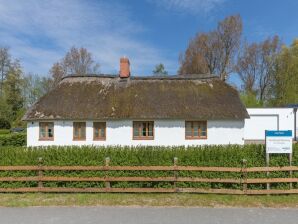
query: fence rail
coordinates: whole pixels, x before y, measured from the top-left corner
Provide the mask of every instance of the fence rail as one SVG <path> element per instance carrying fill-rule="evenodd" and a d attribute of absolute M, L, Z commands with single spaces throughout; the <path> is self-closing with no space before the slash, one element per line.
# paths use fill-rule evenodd
<path fill-rule="evenodd" d="M 88 192 L 92 193 L 101 192 L 128 192 L 133 193 L 144 192 L 171 193 L 178 192 L 201 193 L 232 194 L 243 194 L 247 195 L 254 194 L 298 194 L 298 189 L 293 187 L 292 183 L 298 183 L 298 177 L 292 177 L 294 171 L 298 171 L 298 166 L 270 167 L 246 167 L 246 161 L 243 161 L 242 167 L 209 167 L 187 166 L 177 166 L 178 159 L 174 158 L 174 166 L 110 166 L 110 159 L 106 158 L 104 166 L 46 166 L 42 164 L 42 160 L 40 157 L 38 166 L 0 166 L 0 171 L 6 171 L 10 172 L 19 171 L 36 171 L 36 176 L 6 176 L 0 177 L 0 182 L 37 182 L 36 187 L 20 187 L 14 188 L 8 187 L 4 188 L 0 188 L 0 192 Z M 232 172 L 237 174 L 237 177 L 229 178 L 213 178 L 189 177 L 179 176 L 179 171 L 214 172 L 230 173 Z M 45 171 L 104 171 L 101 176 L 93 177 L 51 176 L 45 176 Z M 110 186 L 114 182 L 170 182 L 172 187 L 163 188 L 159 187 L 140 187 L 134 188 L 128 187 L 122 188 Z M 90 187 L 86 188 L 70 187 L 43 187 L 46 182 L 103 182 L 105 187 Z M 166 171 L 165 176 L 153 177 L 131 176 L 119 176 L 121 177 L 110 176 L 108 171 Z M 182 182 L 197 183 L 210 183 L 233 184 L 238 184 L 241 189 L 215 188 L 178 187 L 177 184 Z M 253 173 L 262 173 L 264 172 L 289 172 L 289 177 L 279 178 L 248 178 L 248 174 Z M 288 189 L 270 189 L 270 184 L 281 183 L 290 184 Z M 251 189 L 247 188 L 249 184 L 267 184 L 267 188 L 258 190 Z M 169 171 L 174 174 L 169 176 Z"/>

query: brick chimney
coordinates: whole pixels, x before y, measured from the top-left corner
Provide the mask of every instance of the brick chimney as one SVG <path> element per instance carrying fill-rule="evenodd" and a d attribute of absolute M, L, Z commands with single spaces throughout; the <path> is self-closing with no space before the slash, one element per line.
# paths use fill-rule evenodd
<path fill-rule="evenodd" d="M 121 57 L 120 60 L 120 72 L 119 74 L 120 78 L 126 78 L 130 77 L 130 64 L 129 59 L 125 57 Z"/>

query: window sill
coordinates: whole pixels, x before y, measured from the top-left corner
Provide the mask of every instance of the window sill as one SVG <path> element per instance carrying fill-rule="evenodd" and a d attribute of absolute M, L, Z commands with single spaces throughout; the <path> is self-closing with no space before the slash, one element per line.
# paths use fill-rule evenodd
<path fill-rule="evenodd" d="M 46 139 L 48 138 L 39 138 L 38 141 L 54 141 L 54 139 L 52 138 Z"/>
<path fill-rule="evenodd" d="M 94 138 L 93 141 L 106 141 L 106 138 Z"/>
<path fill-rule="evenodd" d="M 73 139 L 73 141 L 86 141 L 86 139 Z"/>
<path fill-rule="evenodd" d="M 133 137 L 133 140 L 154 140 L 154 137 Z"/>
<path fill-rule="evenodd" d="M 207 140 L 207 137 L 185 137 L 185 140 Z"/>

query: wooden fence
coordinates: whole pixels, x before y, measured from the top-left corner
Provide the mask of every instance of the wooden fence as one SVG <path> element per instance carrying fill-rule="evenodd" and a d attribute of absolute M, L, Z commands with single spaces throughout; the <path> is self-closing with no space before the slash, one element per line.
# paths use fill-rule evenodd
<path fill-rule="evenodd" d="M 150 192 L 171 193 L 178 192 L 201 193 L 232 194 L 246 195 L 269 194 L 294 194 L 298 193 L 298 188 L 293 189 L 292 183 L 298 183 L 298 178 L 292 176 L 294 171 L 298 171 L 298 166 L 270 167 L 246 167 L 245 160 L 242 167 L 209 167 L 187 166 L 177 166 L 177 158 L 175 158 L 173 166 L 110 166 L 108 157 L 104 166 L 43 166 L 41 159 L 39 165 L 33 166 L 0 166 L 0 171 L 36 171 L 36 176 L 16 177 L 0 177 L 0 182 L 38 182 L 37 187 L 5 188 L 0 188 L 0 192 L 76 192 L 129 192 L 133 193 L 144 192 Z M 108 175 L 107 171 L 172 171 L 173 175 L 164 177 L 143 177 L 139 176 L 113 177 Z M 121 188 L 111 187 L 111 182 L 168 182 L 172 183 L 171 188 Z M 225 173 L 229 172 L 238 173 L 239 178 L 212 178 L 190 177 L 179 177 L 179 171 L 220 172 Z M 101 177 L 78 177 L 56 176 L 45 176 L 44 171 L 102 171 L 106 174 Z M 234 189 L 222 188 L 218 189 L 210 188 L 181 188 L 176 185 L 180 182 L 207 183 L 239 184 L 241 189 Z M 72 187 L 44 187 L 44 182 L 103 182 L 105 186 L 101 188 L 97 187 L 82 188 Z M 268 173 L 271 172 L 289 172 L 289 178 L 248 178 L 248 173 Z M 289 183 L 290 188 L 286 190 L 276 189 L 270 189 L 271 183 Z M 249 184 L 267 184 L 267 188 L 255 190 L 247 188 Z"/>

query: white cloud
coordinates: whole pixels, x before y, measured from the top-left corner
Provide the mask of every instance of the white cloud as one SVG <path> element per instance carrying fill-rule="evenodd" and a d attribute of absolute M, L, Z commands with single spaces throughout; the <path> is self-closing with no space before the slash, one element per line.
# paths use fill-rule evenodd
<path fill-rule="evenodd" d="M 21 1 L 13 0 L 8 1 L 4 0 L 0 0 L 0 45 L 10 46 L 14 56 L 21 59 L 26 72 L 46 74 L 53 63 L 63 57 L 66 51 L 73 45 L 85 47 L 90 50 L 101 65 L 101 72 L 116 72 L 118 69 L 119 57 L 126 54 L 131 59 L 133 72 L 140 74 L 152 70 L 154 65 L 162 61 L 170 71 L 176 69 L 176 63 L 167 59 L 164 53 L 159 49 L 143 42 L 135 38 L 136 34 L 142 32 L 146 29 L 133 19 L 129 8 L 120 5 L 115 3 L 71 0 L 51 0 L 46 1 L 32 0 Z"/>
<path fill-rule="evenodd" d="M 225 1 L 226 0 L 150 0 L 148 1 L 153 2 L 159 6 L 166 8 L 168 10 L 170 10 L 182 13 L 199 14 L 204 14 L 209 12 L 217 7 Z"/>

